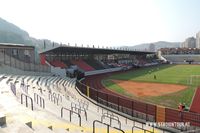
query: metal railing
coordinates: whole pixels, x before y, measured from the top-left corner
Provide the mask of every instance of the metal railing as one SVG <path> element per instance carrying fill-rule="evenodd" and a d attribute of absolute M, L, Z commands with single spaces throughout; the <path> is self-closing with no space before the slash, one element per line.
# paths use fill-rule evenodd
<path fill-rule="evenodd" d="M 70 112 L 70 123 L 71 121 L 71 117 L 72 113 L 76 114 L 79 118 L 79 126 L 81 126 L 81 118 L 80 114 L 72 110 L 62 107 L 61 110 L 61 118 L 63 118 L 63 110 L 66 110 Z"/>
<path fill-rule="evenodd" d="M 54 94 L 49 93 L 48 97 L 51 102 L 53 102 L 53 103 L 58 105 L 58 98 L 53 95 Z"/>
<path fill-rule="evenodd" d="M 25 97 L 26 108 L 27 106 L 28 108 L 28 99 L 30 99 L 31 103 L 31 108 L 33 111 L 33 99 L 29 96 L 26 95 L 22 93 L 21 96 L 21 104 L 23 104 L 23 97 Z"/>
<path fill-rule="evenodd" d="M 85 116 L 87 122 L 87 112 L 85 108 L 81 107 L 81 106 L 76 104 L 72 102 L 71 105 L 71 110 L 76 112 L 77 110 L 77 114 L 78 112 L 81 116 L 81 112 L 83 112 Z"/>
<path fill-rule="evenodd" d="M 106 126 L 107 132 L 105 133 L 110 133 L 110 128 L 111 126 L 109 124 L 103 123 L 103 122 L 98 120 L 94 120 L 93 123 L 93 133 L 95 133 L 96 126 L 94 125 L 97 123 L 98 123 L 102 124 Z M 125 133 L 123 130 L 115 127 L 113 127 L 115 129 L 123 133 Z"/>
<path fill-rule="evenodd" d="M 39 103 L 40 107 L 45 108 L 45 102 L 44 98 L 43 98 L 36 93 L 34 93 L 34 100 L 38 105 Z"/>
<path fill-rule="evenodd" d="M 112 121 L 116 121 L 119 125 L 119 129 L 121 129 L 121 120 L 120 122 L 119 117 L 112 114 L 110 114 L 107 112 L 108 113 L 104 113 L 101 117 L 101 122 L 103 122 L 103 119 L 108 118 L 109 120 L 109 125 L 112 126 Z"/>

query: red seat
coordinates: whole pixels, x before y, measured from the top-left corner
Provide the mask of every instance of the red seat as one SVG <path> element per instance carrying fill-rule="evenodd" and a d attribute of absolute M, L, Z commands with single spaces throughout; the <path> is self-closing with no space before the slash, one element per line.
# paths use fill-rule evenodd
<path fill-rule="evenodd" d="M 91 71 L 95 70 L 95 69 L 82 60 L 80 59 L 78 60 L 72 60 L 71 63 L 78 66 L 80 68 L 84 70 L 85 71 Z"/>
<path fill-rule="evenodd" d="M 51 60 L 50 64 L 55 67 L 66 68 L 67 66 L 67 65 L 60 61 L 56 60 L 52 61 Z"/>

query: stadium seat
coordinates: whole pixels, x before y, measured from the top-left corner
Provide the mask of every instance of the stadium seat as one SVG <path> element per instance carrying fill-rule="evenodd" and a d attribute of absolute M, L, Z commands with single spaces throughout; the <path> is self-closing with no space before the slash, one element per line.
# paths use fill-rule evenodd
<path fill-rule="evenodd" d="M 71 63 L 78 66 L 80 68 L 85 71 L 91 71 L 96 70 L 94 68 L 89 65 L 84 61 L 80 59 L 78 60 L 72 60 Z"/>
<path fill-rule="evenodd" d="M 85 60 L 87 59 L 83 60 L 89 65 L 96 69 L 97 70 L 106 69 L 100 64 L 101 63 L 96 60 L 90 59 Z"/>
<path fill-rule="evenodd" d="M 60 61 L 56 60 L 52 61 L 51 60 L 50 64 L 55 67 L 66 68 L 67 66 L 67 65 Z"/>

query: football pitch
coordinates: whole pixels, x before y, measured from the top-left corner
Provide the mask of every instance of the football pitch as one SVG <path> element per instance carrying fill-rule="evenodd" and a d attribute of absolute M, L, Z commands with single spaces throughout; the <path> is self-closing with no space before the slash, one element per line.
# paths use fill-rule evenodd
<path fill-rule="evenodd" d="M 167 107 L 176 108 L 180 102 L 185 104 L 189 107 L 192 101 L 192 99 L 196 89 L 200 84 L 200 65 L 161 65 L 163 66 L 158 66 L 138 69 L 119 74 L 115 74 L 108 77 L 102 81 L 105 86 L 109 89 L 116 92 L 127 96 L 135 99 L 142 100 L 155 104 L 162 105 Z M 141 83 L 151 83 L 162 84 L 162 87 L 157 89 L 162 89 L 162 95 L 148 95 L 148 93 L 143 95 L 136 95 L 136 93 L 130 93 L 132 89 L 137 91 L 138 88 L 134 88 L 135 86 L 131 84 L 129 84 L 133 86 L 128 86 L 127 81 L 131 82 L 138 83 L 138 86 L 140 86 L 139 90 L 143 90 L 143 92 L 148 92 L 152 91 L 149 89 L 152 89 L 153 93 L 157 93 L 157 92 L 156 88 L 149 87 L 143 88 Z M 173 85 L 171 84 L 175 85 L 184 86 L 184 89 L 180 90 L 173 88 L 174 90 L 171 92 L 167 92 L 167 90 L 171 89 L 169 85 Z M 125 85 L 126 87 L 122 84 L 124 80 L 124 82 L 126 81 Z M 129 88 L 130 92 L 127 92 L 127 88 Z M 116 81 L 120 81 L 120 83 L 118 82 L 114 82 Z M 165 88 L 166 90 L 167 93 L 165 93 Z"/>

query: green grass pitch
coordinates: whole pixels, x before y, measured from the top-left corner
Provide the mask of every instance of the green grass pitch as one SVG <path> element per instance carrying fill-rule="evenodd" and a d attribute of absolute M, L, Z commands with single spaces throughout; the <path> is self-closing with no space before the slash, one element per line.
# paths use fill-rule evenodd
<path fill-rule="evenodd" d="M 192 101 L 193 96 L 198 85 L 200 85 L 200 76 L 191 78 L 192 76 L 190 75 L 200 75 L 200 65 L 161 65 L 163 66 L 158 66 L 146 68 L 141 68 L 136 70 L 130 71 L 120 74 L 116 74 L 109 77 L 108 77 L 102 81 L 104 85 L 108 88 L 121 94 L 126 95 L 129 97 L 131 97 L 155 104 L 163 105 L 164 106 L 173 108 L 177 108 L 177 107 L 180 102 L 184 103 L 189 107 Z M 132 95 L 128 94 L 119 86 L 111 81 L 111 79 L 126 80 L 131 80 L 141 82 L 153 82 L 171 84 L 175 84 L 184 85 L 188 86 L 188 89 L 187 89 L 173 93 L 164 95 L 163 96 L 147 97 L 139 98 Z M 154 79 L 154 75 L 156 75 L 156 80 Z"/>

